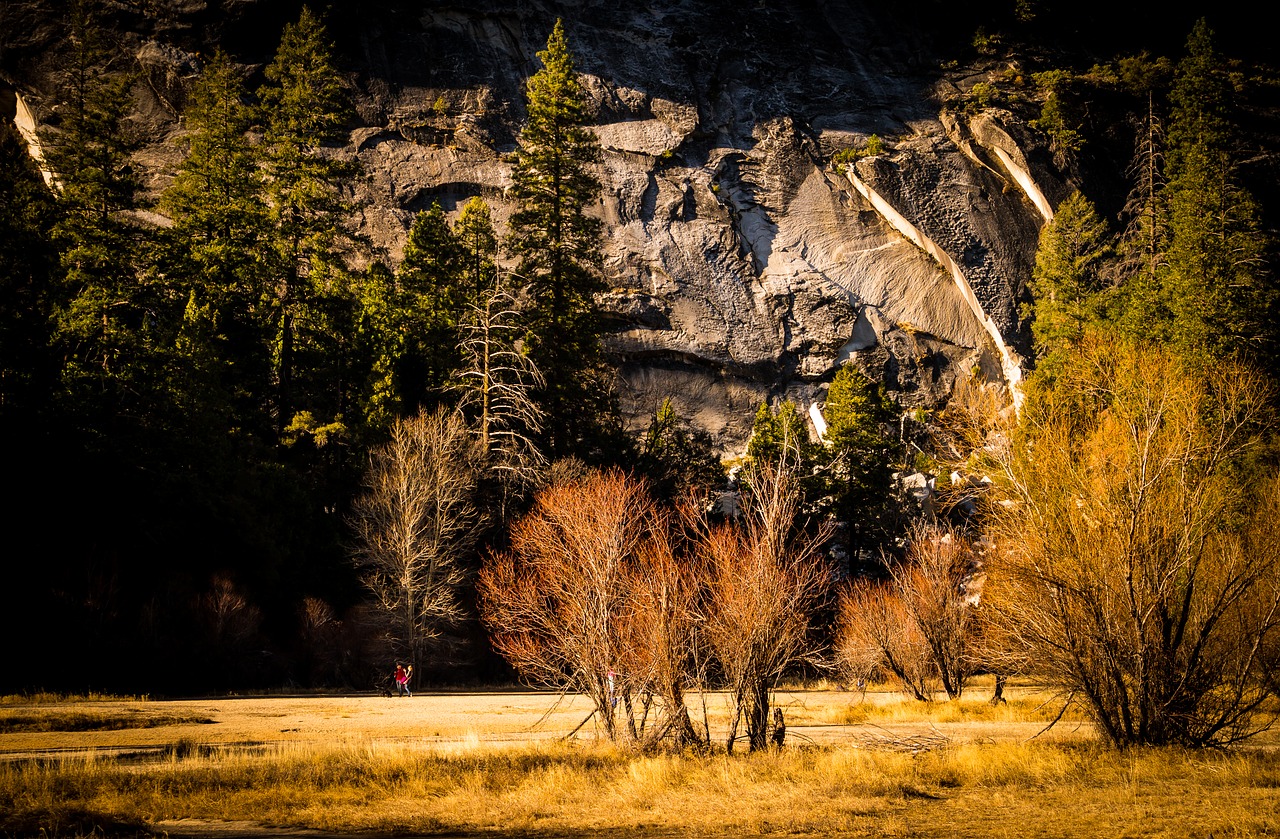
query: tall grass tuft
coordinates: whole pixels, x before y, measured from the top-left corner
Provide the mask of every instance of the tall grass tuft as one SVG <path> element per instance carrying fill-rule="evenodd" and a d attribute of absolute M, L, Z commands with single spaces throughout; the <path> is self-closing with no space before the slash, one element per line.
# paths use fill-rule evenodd
<path fill-rule="evenodd" d="M 0 764 L 0 833 L 74 836 L 87 825 L 106 833 L 127 833 L 143 825 L 181 818 L 229 819 L 340 832 L 597 832 L 737 834 L 861 832 L 877 827 L 916 833 L 974 835 L 973 824 L 1033 837 L 1047 816 L 1057 826 L 1043 835 L 1142 833 L 1146 834 L 1267 836 L 1280 805 L 1280 755 L 1265 751 L 1210 753 L 1163 750 L 1116 752 L 1095 744 L 976 743 L 914 754 L 847 747 L 790 748 L 740 756 L 685 754 L 642 755 L 600 744 L 549 743 L 511 746 L 477 744 L 444 748 L 353 742 L 331 746 L 285 744 L 230 751 L 192 743 L 143 766 L 100 757 Z"/>

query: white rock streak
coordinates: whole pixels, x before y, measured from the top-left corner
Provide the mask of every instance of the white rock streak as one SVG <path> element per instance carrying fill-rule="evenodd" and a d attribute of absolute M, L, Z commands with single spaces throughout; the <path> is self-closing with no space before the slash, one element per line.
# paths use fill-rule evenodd
<path fill-rule="evenodd" d="M 809 415 L 820 442 L 826 444 L 827 424 L 822 412 L 822 407 L 819 403 L 815 402 L 810 404 Z"/>
<path fill-rule="evenodd" d="M 52 174 L 46 167 L 39 141 L 34 118 L 21 95 L 15 91 L 16 107 L 14 118 L 14 123 L 20 135 L 26 143 L 29 153 L 39 168 L 47 185 L 52 187 L 54 183 Z"/>
<path fill-rule="evenodd" d="M 1015 162 L 1006 151 L 998 146 L 992 146 L 991 150 L 997 157 L 1022 190 L 1040 213 L 1046 223 L 1051 222 L 1054 215 L 1053 209 L 1029 173 Z"/>
<path fill-rule="evenodd" d="M 1020 385 L 1022 371 L 1018 357 L 1006 344 L 999 329 L 986 313 L 961 269 L 945 251 L 908 220 L 858 176 L 853 166 L 845 166 L 845 173 L 857 191 L 895 230 L 935 259 L 950 276 L 974 316 L 990 337 L 1000 356 L 1002 370 L 1016 410 L 1020 411 L 1022 400 Z"/>

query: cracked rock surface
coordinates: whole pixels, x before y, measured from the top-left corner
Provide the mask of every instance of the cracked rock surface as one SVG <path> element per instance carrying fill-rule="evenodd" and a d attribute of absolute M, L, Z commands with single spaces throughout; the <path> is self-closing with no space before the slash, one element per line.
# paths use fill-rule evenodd
<path fill-rule="evenodd" d="M 1006 343 L 1025 354 L 1026 329 L 1018 317 L 1043 216 L 994 151 L 996 145 L 1056 204 L 1067 191 L 1029 132 L 1009 115 L 945 114 L 937 97 L 942 73 L 922 34 L 882 4 L 843 0 L 789 3 L 663 0 L 647 4 L 489 0 L 462 3 L 382 1 L 343 5 L 328 16 L 329 32 L 354 88 L 357 116 L 341 154 L 359 160 L 365 173 L 353 192 L 367 205 L 355 222 L 396 265 L 414 215 L 437 199 L 452 214 L 475 194 L 488 200 L 501 227 L 509 213 L 510 158 L 523 116 L 523 85 L 557 17 L 561 17 L 596 114 L 605 233 L 607 348 L 617 363 L 619 393 L 629 424 L 642 428 L 664 396 L 709 431 L 727 456 L 741 453 L 758 403 L 789 396 L 808 408 L 840 365 L 849 360 L 897 393 L 906 408 L 945 402 L 957 376 L 977 368 L 999 375 L 990 339 L 937 261 L 893 229 L 831 161 L 833 153 L 882 137 L 886 152 L 855 163 L 857 175 L 957 263 Z M 180 111 L 202 54 L 218 42 L 247 68 L 253 86 L 296 7 L 259 0 L 156 0 L 147 4 L 114 4 L 108 19 L 139 71 L 136 123 L 151 140 L 138 155 L 150 189 L 163 189 L 179 161 Z M 31 0 L 6 5 L 8 31 L 0 32 L 0 85 L 22 96 L 37 116 L 46 111 L 61 32 L 54 3 Z"/>

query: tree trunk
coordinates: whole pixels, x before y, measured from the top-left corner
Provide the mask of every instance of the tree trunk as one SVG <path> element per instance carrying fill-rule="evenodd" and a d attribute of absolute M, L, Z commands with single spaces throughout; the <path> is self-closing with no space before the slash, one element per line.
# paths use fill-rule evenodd
<path fill-rule="evenodd" d="M 749 749 L 753 752 L 763 750 L 768 746 L 769 698 L 767 684 L 760 683 L 752 686 L 746 711 L 749 743 Z"/>

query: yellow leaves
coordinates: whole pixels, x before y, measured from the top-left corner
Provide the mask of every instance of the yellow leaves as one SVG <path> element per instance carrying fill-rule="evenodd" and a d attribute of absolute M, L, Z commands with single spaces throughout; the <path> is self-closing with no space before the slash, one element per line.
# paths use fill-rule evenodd
<path fill-rule="evenodd" d="M 284 441 L 286 445 L 292 446 L 304 439 L 310 439 L 319 449 L 346 434 L 347 426 L 337 417 L 331 422 L 322 424 L 308 410 L 296 413 L 284 430 Z"/>

